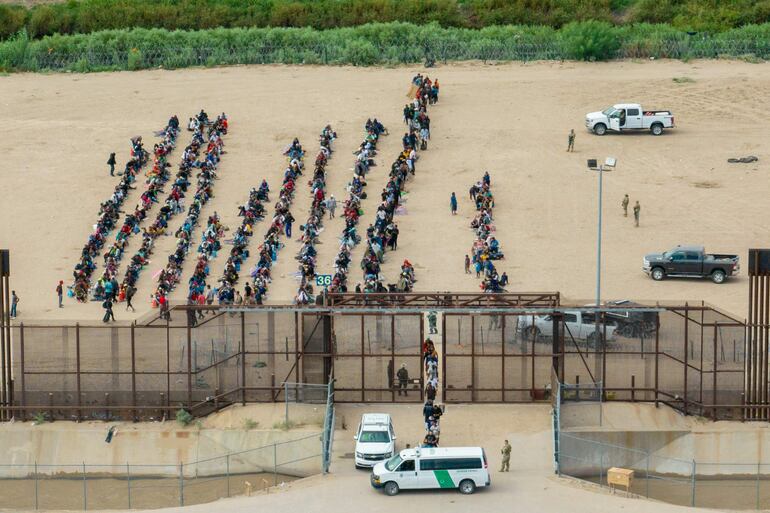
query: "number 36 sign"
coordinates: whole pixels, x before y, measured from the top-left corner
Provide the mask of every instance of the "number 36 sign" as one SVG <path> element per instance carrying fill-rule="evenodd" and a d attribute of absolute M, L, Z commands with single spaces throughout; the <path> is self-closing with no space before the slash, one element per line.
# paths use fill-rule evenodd
<path fill-rule="evenodd" d="M 324 274 L 326 275 L 317 275 L 316 278 L 316 285 L 320 287 L 328 287 L 331 285 L 332 281 L 332 275 L 328 274 Z"/>

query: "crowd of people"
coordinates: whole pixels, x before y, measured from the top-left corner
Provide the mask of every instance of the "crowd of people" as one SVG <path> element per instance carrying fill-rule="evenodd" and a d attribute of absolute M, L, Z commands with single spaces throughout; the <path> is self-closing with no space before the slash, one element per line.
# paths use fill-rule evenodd
<path fill-rule="evenodd" d="M 94 288 L 93 295 L 95 300 L 103 300 L 110 296 L 113 300 L 116 296 L 121 301 L 125 299 L 126 290 L 119 287 L 117 279 L 118 267 L 123 256 L 131 235 L 140 232 L 139 225 L 147 216 L 154 203 L 158 203 L 158 195 L 170 177 L 170 165 L 168 161 L 168 156 L 175 147 L 179 129 L 179 119 L 174 115 L 169 121 L 167 126 L 161 134 L 162 141 L 155 144 L 153 151 L 154 161 L 152 169 L 147 173 L 146 186 L 140 197 L 140 203 L 136 205 L 133 212 L 126 215 L 114 242 L 104 255 L 104 271 Z"/>
<path fill-rule="evenodd" d="M 304 166 L 304 150 L 296 137 L 284 152 L 288 162 L 275 206 L 275 211 L 269 227 L 259 248 L 259 258 L 255 267 L 251 270 L 252 286 L 246 286 L 246 298 L 241 298 L 241 302 L 247 302 L 251 304 L 261 304 L 266 296 L 271 277 L 271 269 L 273 262 L 277 260 L 278 253 L 284 245 L 281 241 L 281 235 L 285 232 L 287 237 L 291 237 L 291 230 L 294 219 L 290 210 L 295 195 L 296 181 L 301 174 Z M 235 291 L 235 301 L 237 304 L 240 293 Z M 220 291 L 220 301 L 222 301 L 221 289 Z"/>
<path fill-rule="evenodd" d="M 494 234 L 496 230 L 493 218 L 493 211 L 495 204 L 494 197 L 491 191 L 491 178 L 488 172 L 485 172 L 481 180 L 470 187 L 469 197 L 475 204 L 477 213 L 471 223 L 471 228 L 475 231 L 476 237 L 473 244 L 471 261 L 475 269 L 477 278 L 484 278 L 480 288 L 486 292 L 504 292 L 508 279 L 507 274 L 499 275 L 493 261 L 503 259 L 504 255 Z"/>
<path fill-rule="evenodd" d="M 269 187 L 267 181 L 263 180 L 259 188 L 252 188 L 249 193 L 249 198 L 246 205 L 239 206 L 238 216 L 243 218 L 241 224 L 235 231 L 232 238 L 232 248 L 226 262 L 222 276 L 219 278 L 217 287 L 213 291 L 205 281 L 208 272 L 201 276 L 193 289 L 192 282 L 189 300 L 195 304 L 212 304 L 216 298 L 220 304 L 236 304 L 238 295 L 235 287 L 239 279 L 242 265 L 250 254 L 248 247 L 254 232 L 254 225 L 265 217 L 265 208 L 262 202 L 269 201 Z M 256 304 L 256 298 L 251 292 L 251 288 L 247 282 L 246 287 L 246 304 Z"/>
<path fill-rule="evenodd" d="M 168 295 L 180 281 L 183 265 L 192 243 L 192 232 L 197 224 L 202 209 L 213 195 L 214 182 L 217 178 L 217 168 L 220 161 L 224 145 L 222 138 L 227 132 L 228 124 L 226 114 L 221 114 L 211 123 L 203 109 L 197 117 L 199 122 L 193 126 L 194 142 L 198 145 L 189 155 L 190 160 L 183 158 L 184 163 L 190 162 L 188 171 L 193 168 L 199 169 L 195 193 L 188 208 L 186 217 L 181 227 L 175 233 L 176 247 L 169 257 L 166 267 L 158 275 L 158 284 L 152 297 L 153 305 L 168 304 Z M 219 221 L 219 217 L 216 212 L 208 218 L 208 225 L 204 235 L 204 239 L 199 248 L 207 253 L 206 266 L 209 258 L 220 248 L 219 238 L 223 229 Z M 199 160 L 191 155 L 200 153 L 205 144 L 203 158 Z M 167 201 L 166 208 L 175 213 L 183 209 L 179 206 L 173 210 Z M 171 202 L 175 199 L 170 197 Z"/>
<path fill-rule="evenodd" d="M 340 239 L 339 251 L 336 256 L 334 266 L 335 272 L 328 292 L 348 292 L 347 281 L 352 250 L 362 240 L 357 231 L 357 227 L 360 217 L 363 213 L 361 202 L 368 196 L 364 190 L 367 184 L 366 177 L 371 167 L 377 166 L 374 158 L 377 154 L 377 144 L 381 135 L 387 135 L 387 129 L 376 118 L 367 120 L 365 124 L 365 137 L 354 154 L 355 158 L 354 170 L 352 179 L 347 185 L 348 197 L 343 206 L 343 215 L 345 223 Z"/>
<path fill-rule="evenodd" d="M 311 192 L 312 202 L 307 220 L 304 225 L 300 226 L 302 233 L 299 239 L 303 245 L 295 258 L 299 261 L 300 284 L 295 299 L 295 304 L 307 304 L 314 301 L 312 280 L 317 276 L 315 271 L 317 250 L 315 249 L 322 226 L 327 207 L 326 188 L 326 172 L 325 167 L 333 152 L 332 143 L 336 138 L 336 134 L 329 124 L 322 131 L 319 137 L 320 150 L 316 157 L 313 176 L 308 182 Z"/>
<path fill-rule="evenodd" d="M 404 107 L 404 121 L 407 126 L 407 130 L 402 139 L 402 150 L 391 166 L 388 181 L 381 194 L 381 202 L 377 209 L 374 223 L 367 228 L 367 241 L 361 265 L 363 272 L 363 287 L 357 285 L 356 292 L 412 292 L 415 277 L 414 268 L 408 260 L 404 260 L 397 283 L 384 285 L 381 267 L 387 249 L 395 250 L 397 246 L 399 230 L 394 218 L 401 201 L 401 197 L 410 174 L 414 176 L 416 172 L 417 153 L 419 148 L 426 149 L 430 136 L 430 120 L 426 108 L 437 99 L 438 88 L 434 94 L 433 82 L 427 77 L 417 74 L 412 81 L 413 101 Z"/>
<path fill-rule="evenodd" d="M 428 337 L 423 344 L 423 363 L 426 383 L 425 394 L 426 401 L 423 408 L 423 414 L 426 433 L 421 446 L 424 447 L 438 447 L 440 435 L 440 419 L 443 414 L 443 410 L 441 406 L 436 403 L 436 397 L 438 386 L 439 371 L 438 364 L 439 360 L 438 355 L 433 342 Z"/>
<path fill-rule="evenodd" d="M 120 180 L 111 197 L 100 205 L 97 221 L 92 232 L 82 250 L 80 258 L 73 271 L 73 283 L 70 294 L 76 297 L 78 301 L 84 302 L 88 300 L 88 296 L 91 285 L 91 278 L 97 266 L 94 260 L 105 245 L 107 237 L 119 220 L 120 210 L 130 190 L 136 188 L 131 185 L 136 181 L 136 176 L 148 161 L 148 152 L 144 149 L 141 137 L 133 137 L 131 141 L 131 156 L 126 164 Z M 164 133 L 170 128 L 167 126 Z"/>

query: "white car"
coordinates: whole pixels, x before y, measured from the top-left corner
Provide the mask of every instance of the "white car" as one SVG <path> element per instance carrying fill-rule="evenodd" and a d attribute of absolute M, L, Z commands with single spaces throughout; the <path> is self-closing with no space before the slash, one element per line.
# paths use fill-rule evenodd
<path fill-rule="evenodd" d="M 392 496 L 398 494 L 401 489 L 457 489 L 464 494 L 471 494 L 479 487 L 488 487 L 491 483 L 486 455 L 481 447 L 459 447 L 457 448 L 428 448 L 406 449 L 385 462 L 378 463 L 374 468 L 370 477 L 370 483 L 374 488 L 383 489 L 386 494 Z"/>
<path fill-rule="evenodd" d="M 356 440 L 355 451 L 355 464 L 356 468 L 372 467 L 379 462 L 391 458 L 395 452 L 395 443 L 396 439 L 390 415 L 379 413 L 373 414 L 364 414 L 358 427 L 354 440 Z"/>
<path fill-rule="evenodd" d="M 606 333 L 606 341 L 614 341 L 616 327 L 613 322 L 608 322 L 604 325 L 600 325 L 600 332 L 596 334 L 595 313 L 576 310 L 562 312 L 565 342 L 571 339 L 585 341 L 591 346 Z M 518 328 L 522 335 L 537 340 L 542 336 L 553 337 L 553 319 L 551 315 L 535 316 L 528 315 L 518 317 Z"/>
<path fill-rule="evenodd" d="M 654 135 L 662 135 L 664 128 L 674 128 L 674 115 L 668 110 L 644 110 L 641 104 L 616 104 L 600 112 L 591 112 L 586 115 L 585 126 L 596 135 L 604 135 L 609 130 L 619 132 L 633 130 L 648 130 Z"/>

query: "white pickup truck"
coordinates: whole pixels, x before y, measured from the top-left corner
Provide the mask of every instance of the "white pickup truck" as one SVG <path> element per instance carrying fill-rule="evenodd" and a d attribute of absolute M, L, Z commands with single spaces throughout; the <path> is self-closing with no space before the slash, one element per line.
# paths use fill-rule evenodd
<path fill-rule="evenodd" d="M 563 313 L 564 334 L 566 340 L 573 339 L 587 342 L 588 347 L 595 347 L 597 340 L 600 340 L 605 333 L 607 342 L 615 341 L 615 335 L 616 325 L 609 323 L 600 327 L 600 332 L 596 333 L 595 313 L 577 310 L 573 311 L 568 310 Z M 534 316 L 534 324 L 532 316 L 519 316 L 518 321 L 518 329 L 521 334 L 537 341 L 542 337 L 553 337 L 553 321 L 550 315 L 544 316 Z"/>
<path fill-rule="evenodd" d="M 674 128 L 674 116 L 670 111 L 648 110 L 643 110 L 640 104 L 616 104 L 600 112 L 592 112 L 587 114 L 585 123 L 587 128 L 597 135 L 604 135 L 609 130 L 620 132 L 632 130 L 648 130 L 654 135 L 662 135 L 664 128 Z"/>

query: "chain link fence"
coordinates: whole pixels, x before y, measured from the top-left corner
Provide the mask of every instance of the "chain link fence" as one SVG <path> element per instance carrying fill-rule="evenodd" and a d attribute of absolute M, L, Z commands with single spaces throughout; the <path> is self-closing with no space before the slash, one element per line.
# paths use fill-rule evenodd
<path fill-rule="evenodd" d="M 0 508 L 35 510 L 64 510 L 143 509 L 180 506 L 205 503 L 232 496 L 247 494 L 322 472 L 324 458 L 322 445 L 323 433 L 316 432 L 292 440 L 278 442 L 242 451 L 230 452 L 216 457 L 167 465 L 132 463 L 113 465 L 84 463 L 76 464 L 48 464 L 37 462 L 29 464 L 0 464 Z"/>
<path fill-rule="evenodd" d="M 0 63 L 3 67 L 20 71 L 97 71 L 184 67 L 259 64 L 312 64 L 357 65 L 406 64 L 458 61 L 516 61 L 561 60 L 573 58 L 575 52 L 562 41 L 532 43 L 513 40 L 494 40 L 483 39 L 468 42 L 460 41 L 427 42 L 423 44 L 383 45 L 368 43 L 364 45 L 344 45 L 335 43 L 234 45 L 228 46 L 164 46 L 107 50 L 103 49 L 50 49 L 46 52 L 27 49 L 2 58 Z M 656 58 L 682 59 L 732 57 L 762 60 L 770 58 L 770 40 L 727 40 L 715 38 L 662 40 L 653 38 L 625 43 L 609 57 L 617 59 Z"/>

